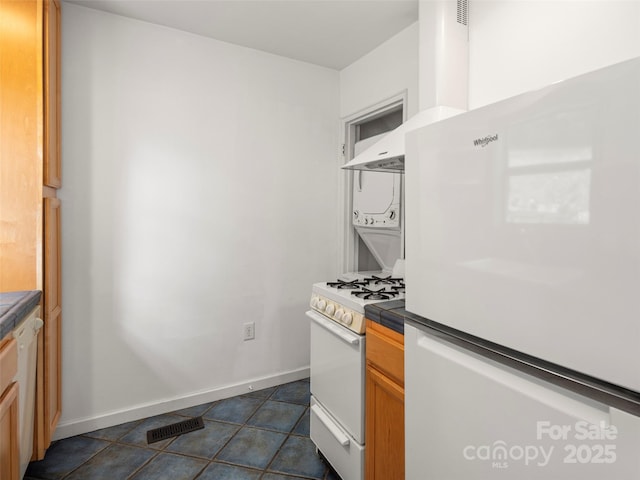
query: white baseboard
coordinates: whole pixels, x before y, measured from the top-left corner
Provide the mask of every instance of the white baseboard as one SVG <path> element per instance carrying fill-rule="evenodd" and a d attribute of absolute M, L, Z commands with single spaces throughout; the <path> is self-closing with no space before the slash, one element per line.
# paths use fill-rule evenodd
<path fill-rule="evenodd" d="M 227 398 L 242 394 L 248 393 L 253 390 L 259 390 L 309 377 L 309 366 L 296 370 L 253 379 L 241 383 L 220 387 L 208 391 L 195 393 L 182 397 L 145 404 L 89 418 L 72 420 L 58 425 L 52 440 L 57 440 L 145 418 Z"/>

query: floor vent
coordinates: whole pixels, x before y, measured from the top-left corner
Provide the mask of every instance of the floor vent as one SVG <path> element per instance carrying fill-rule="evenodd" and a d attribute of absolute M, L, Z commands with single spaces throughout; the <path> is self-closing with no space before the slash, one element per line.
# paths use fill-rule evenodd
<path fill-rule="evenodd" d="M 204 425 L 202 417 L 197 417 L 147 431 L 147 440 L 148 444 L 154 443 L 162 440 L 204 428 Z"/>

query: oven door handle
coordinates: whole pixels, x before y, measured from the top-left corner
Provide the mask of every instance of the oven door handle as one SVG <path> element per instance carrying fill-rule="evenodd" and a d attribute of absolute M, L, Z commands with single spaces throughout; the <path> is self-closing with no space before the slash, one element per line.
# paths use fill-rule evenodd
<path fill-rule="evenodd" d="M 312 405 L 311 409 L 320 421 L 334 437 L 338 443 L 343 446 L 347 446 L 350 442 L 349 437 L 337 428 L 334 423 L 322 410 L 318 405 Z"/>
<path fill-rule="evenodd" d="M 306 312 L 307 316 L 318 325 L 350 345 L 357 345 L 361 342 L 359 336 L 355 334 L 351 334 L 332 320 L 328 320 L 322 315 L 314 311 L 310 310 Z"/>

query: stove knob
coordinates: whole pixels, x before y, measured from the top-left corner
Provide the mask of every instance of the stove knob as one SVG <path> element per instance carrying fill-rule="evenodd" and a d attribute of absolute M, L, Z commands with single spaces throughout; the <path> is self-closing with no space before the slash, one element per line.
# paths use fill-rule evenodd
<path fill-rule="evenodd" d="M 341 320 L 344 314 L 344 311 L 342 309 L 338 309 L 335 313 L 335 316 L 336 320 Z"/>
<path fill-rule="evenodd" d="M 318 310 L 323 311 L 325 311 L 324 310 L 326 306 L 326 301 L 322 299 L 319 299 L 317 303 L 317 306 Z"/>
<path fill-rule="evenodd" d="M 333 304 L 329 304 L 326 306 L 325 313 L 326 313 L 330 316 L 332 316 L 335 311 L 335 307 Z"/>
<path fill-rule="evenodd" d="M 342 322 L 346 324 L 347 325 L 351 325 L 353 320 L 353 318 L 351 313 L 345 313 L 342 317 Z"/>
<path fill-rule="evenodd" d="M 317 304 L 317 297 L 312 297 L 310 302 L 310 306 L 313 308 L 315 308 Z"/>

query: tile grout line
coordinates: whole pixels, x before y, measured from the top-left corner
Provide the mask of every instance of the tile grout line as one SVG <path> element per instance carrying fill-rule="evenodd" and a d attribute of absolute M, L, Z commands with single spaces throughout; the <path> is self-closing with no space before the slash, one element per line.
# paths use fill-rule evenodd
<path fill-rule="evenodd" d="M 246 424 L 246 423 L 264 404 L 277 389 L 277 388 L 268 397 L 246 396 L 250 394 L 239 395 L 246 398 L 253 398 L 260 401 L 259 403 L 247 418 L 243 424 L 221 420 L 210 418 L 208 421 L 224 423 L 229 425 L 238 426 L 238 428 L 235 432 L 217 451 L 212 457 L 207 459 L 207 464 L 192 480 L 196 480 L 202 476 L 205 470 L 213 464 L 217 462 L 220 464 L 235 466 L 252 469 L 244 465 L 236 464 L 218 459 L 218 456 L 235 437 Z M 229 399 L 222 399 L 214 403 L 202 414 L 203 420 L 205 415 L 218 403 Z M 264 470 L 255 469 L 256 472 L 260 472 L 260 476 L 264 475 Z M 228 397 L 230 399 L 236 397 Z"/>
<path fill-rule="evenodd" d="M 292 434 L 298 437 L 303 437 L 305 436 L 293 434 L 293 430 L 304 416 L 309 407 L 308 406 L 282 400 L 277 400 L 272 398 L 277 392 L 280 386 L 278 385 L 270 395 L 261 399 L 262 401 L 251 413 L 233 436 L 226 442 L 224 446 L 219 449 L 215 456 L 211 459 L 210 464 L 215 461 L 226 464 L 254 470 L 261 473 L 259 479 L 271 473 L 280 473 L 296 478 L 308 480 L 316 480 L 309 477 L 293 475 L 287 473 L 274 471 L 269 471 L 270 466 L 281 451 L 283 445 L 285 444 Z M 303 411 L 295 422 L 292 428 L 286 434 L 286 436 L 275 453 L 265 467 L 261 469 L 254 469 L 246 465 L 233 463 L 223 460 L 217 459 L 219 454 L 233 439 L 238 432 L 244 427 L 257 429 L 277 433 L 285 433 L 281 431 L 249 424 L 247 423 L 258 411 L 268 401 L 272 401 L 285 404 L 305 407 Z M 323 478 L 326 477 L 326 465 Z"/>
<path fill-rule="evenodd" d="M 257 410 L 263 406 L 266 401 L 270 396 L 263 398 L 257 398 L 261 401 L 242 424 L 221 421 L 222 423 L 226 423 L 240 426 L 237 430 L 225 443 L 215 454 L 210 460 L 210 463 L 213 463 L 217 458 L 220 453 L 230 443 L 246 424 L 247 421 L 254 415 Z M 248 398 L 254 398 L 253 396 Z M 220 421 L 218 420 L 212 420 L 215 421 Z M 225 463 L 230 463 L 226 462 L 222 461 Z"/>
<path fill-rule="evenodd" d="M 79 465 L 68 472 L 61 477 L 61 480 L 63 480 L 67 478 L 73 473 L 79 469 L 88 462 L 102 452 L 108 448 L 112 445 L 112 442 L 108 442 L 110 443 L 103 448 L 102 448 L 97 451 Z"/>
<path fill-rule="evenodd" d="M 143 469 L 146 466 L 154 459 L 159 456 L 162 452 L 163 451 L 155 451 L 157 452 L 153 455 L 146 461 L 137 468 L 125 478 L 130 479 Z"/>
<path fill-rule="evenodd" d="M 170 442 L 163 446 L 157 453 L 141 466 L 129 475 L 128 480 L 140 471 L 154 459 L 162 453 L 195 459 L 205 461 L 204 465 L 192 479 L 195 480 L 201 476 L 204 472 L 212 463 L 217 454 L 237 433 L 241 429 L 239 428 L 219 450 L 212 458 L 202 457 L 195 455 L 178 452 L 173 452 L 166 449 L 171 445 L 181 436 L 179 435 L 172 438 Z M 212 421 L 205 419 L 205 415 L 219 403 L 228 399 L 220 399 L 222 400 L 215 401 L 199 415 L 182 415 L 175 412 L 168 412 L 168 414 L 174 414 L 181 417 L 194 418 L 199 416 L 203 418 L 203 420 Z M 236 426 L 237 425 L 230 422 L 221 422 L 224 423 Z M 147 447 L 145 448 L 152 449 L 151 447 Z M 127 434 L 120 436 L 121 438 Z"/>
<path fill-rule="evenodd" d="M 281 451 L 283 446 L 289 439 L 293 435 L 297 437 L 301 436 L 293 434 L 293 431 L 299 423 L 302 418 L 303 418 L 309 407 L 306 407 L 297 420 L 292 428 L 288 433 L 287 436 L 271 459 L 263 471 L 261 478 L 268 473 L 270 473 L 269 468 L 271 466 L 275 459 Z M 296 478 L 301 478 L 315 480 L 322 480 L 326 477 L 327 469 L 325 464 L 324 472 L 321 479 L 312 479 L 312 477 L 302 476 Z M 284 472 L 279 472 L 275 470 L 270 471 L 276 473 L 281 473 L 284 475 L 290 475 Z M 284 403 L 289 403 L 288 401 Z"/>
<path fill-rule="evenodd" d="M 151 463 L 153 459 L 157 458 L 161 454 L 172 455 L 205 461 L 204 465 L 193 478 L 194 480 L 200 476 L 208 468 L 211 463 L 211 459 L 183 453 L 181 452 L 173 452 L 166 449 L 170 446 L 181 436 L 179 435 L 174 437 L 160 449 L 156 449 L 148 445 L 145 447 L 139 447 L 149 450 L 153 450 L 157 452 L 128 476 L 127 479 L 131 479 L 145 467 Z M 187 415 L 176 413 L 175 411 L 160 415 L 174 415 L 187 418 L 194 418 L 200 416 L 205 420 L 204 416 L 220 401 L 213 401 L 210 406 L 203 411 L 201 415 Z M 129 444 L 118 441 L 125 436 L 138 426 L 142 424 L 144 420 L 142 420 L 139 424 L 128 432 L 120 436 L 114 443 L 125 446 L 139 446 L 134 444 Z"/>

